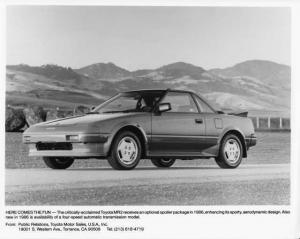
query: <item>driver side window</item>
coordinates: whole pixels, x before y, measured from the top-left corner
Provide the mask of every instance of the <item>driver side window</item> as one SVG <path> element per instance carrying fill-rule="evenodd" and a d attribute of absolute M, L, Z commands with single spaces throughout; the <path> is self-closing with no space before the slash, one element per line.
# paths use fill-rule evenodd
<path fill-rule="evenodd" d="M 198 110 L 196 105 L 193 99 L 189 93 L 173 92 L 168 92 L 166 96 L 164 98 L 161 103 L 170 103 L 171 105 L 171 110 L 168 112 L 174 112 L 193 113 L 198 113 Z"/>

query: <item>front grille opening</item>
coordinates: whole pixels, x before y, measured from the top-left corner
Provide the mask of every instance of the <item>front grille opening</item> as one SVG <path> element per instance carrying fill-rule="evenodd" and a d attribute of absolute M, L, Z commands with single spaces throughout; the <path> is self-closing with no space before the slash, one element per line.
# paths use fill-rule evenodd
<path fill-rule="evenodd" d="M 72 144 L 68 142 L 60 142 L 46 143 L 42 143 L 40 142 L 36 144 L 36 147 L 38 151 L 49 150 L 72 150 Z"/>

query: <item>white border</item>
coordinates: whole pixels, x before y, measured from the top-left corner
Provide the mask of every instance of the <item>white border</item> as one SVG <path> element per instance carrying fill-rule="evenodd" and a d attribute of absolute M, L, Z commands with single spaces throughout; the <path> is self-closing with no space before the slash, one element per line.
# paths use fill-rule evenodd
<path fill-rule="evenodd" d="M 292 69 L 292 73 L 291 98 L 292 102 L 291 106 L 291 125 L 292 129 L 291 148 L 291 188 L 291 205 L 294 211 L 293 218 L 294 226 L 296 235 L 300 238 L 300 177 L 300 146 L 300 111 L 299 106 L 300 100 L 300 96 L 299 92 L 300 88 L 300 64 L 299 66 L 300 58 L 300 30 L 300 6 L 299 2 L 293 6 L 292 13 L 292 38 L 291 36 L 292 43 L 291 47 L 292 59 L 291 63 Z"/>
<path fill-rule="evenodd" d="M 292 98 L 291 111 L 292 138 L 291 165 L 291 205 L 292 213 L 291 218 L 279 218 L 270 216 L 266 218 L 261 216 L 238 218 L 229 218 L 225 221 L 221 217 L 209 216 L 194 218 L 187 220 L 170 218 L 166 221 L 147 219 L 145 225 L 154 226 L 157 230 L 134 235 L 122 234 L 106 234 L 101 236 L 106 236 L 110 238 L 118 238 L 122 237 L 133 238 L 197 238 L 201 237 L 210 238 L 251 238 L 255 237 L 264 238 L 295 238 L 300 237 L 300 197 L 299 193 L 300 151 L 300 118 L 299 107 L 296 102 L 300 102 L 300 65 L 300 37 L 299 32 L 300 26 L 300 5 L 298 1 L 236 1 L 163 1 L 137 0 L 115 1 L 117 0 L 87 1 L 55 1 L 51 0 L 43 1 L 34 0 L 22 1 L 13 0 L 1 2 L 1 10 L 0 14 L 1 24 L 1 59 L 1 84 L 0 100 L 4 107 L 5 97 L 5 89 L 6 35 L 6 20 L 5 11 L 6 5 L 94 5 L 117 6 L 121 5 L 128 6 L 220 6 L 232 7 L 235 6 L 244 7 L 248 6 L 275 7 L 292 7 L 292 46 L 291 50 L 292 56 L 292 90 L 291 94 Z M 1 238 L 45 238 L 61 238 L 88 237 L 99 238 L 99 234 L 48 234 L 27 234 L 13 233 L 6 231 L 6 233 L 0 235 Z M 1 176 L 1 187 L 0 192 L 1 196 L 1 229 L 3 229 L 3 214 L 5 210 L 4 201 L 4 177 L 5 171 L 4 164 L 5 160 L 4 155 L 5 149 L 4 138 L 4 124 L 2 123 L 0 127 L 2 133 L 0 139 L 2 164 L 0 172 Z M 266 209 L 266 207 L 256 206 L 249 207 L 245 206 L 223 207 L 207 206 L 204 208 L 219 209 L 230 209 L 253 208 L 257 209 L 261 208 Z M 1 123 L 5 121 L 4 112 L 0 116 Z M 44 205 L 43 207 L 26 207 L 26 209 L 31 208 L 45 209 Z M 152 208 L 167 208 L 165 207 L 149 207 Z M 167 229 L 166 231 L 161 225 L 164 225 Z M 196 207 L 186 207 L 195 209 Z"/>

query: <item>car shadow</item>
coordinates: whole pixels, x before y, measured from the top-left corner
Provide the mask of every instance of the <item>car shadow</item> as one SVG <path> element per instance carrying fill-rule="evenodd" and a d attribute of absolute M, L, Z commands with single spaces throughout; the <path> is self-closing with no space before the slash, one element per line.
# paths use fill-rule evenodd
<path fill-rule="evenodd" d="M 200 166 L 202 167 L 197 166 L 195 167 L 192 166 L 188 167 L 177 167 L 165 168 L 147 167 L 140 167 L 130 170 L 119 170 L 123 172 L 142 171 L 167 171 L 184 170 L 195 170 L 193 169 L 212 170 L 218 169 L 222 170 L 217 166 L 208 167 L 206 166 Z M 74 168 L 66 169 L 69 171 L 119 171 L 112 168 L 101 168 L 97 167 L 95 168 Z"/>

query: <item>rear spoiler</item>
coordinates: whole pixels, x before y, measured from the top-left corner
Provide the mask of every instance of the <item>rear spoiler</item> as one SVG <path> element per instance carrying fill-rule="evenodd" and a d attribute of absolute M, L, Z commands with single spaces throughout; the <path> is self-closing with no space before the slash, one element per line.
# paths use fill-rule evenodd
<path fill-rule="evenodd" d="M 232 115 L 242 117 L 247 117 L 248 116 L 248 112 L 246 111 L 242 112 L 232 112 L 228 113 L 228 115 Z"/>

